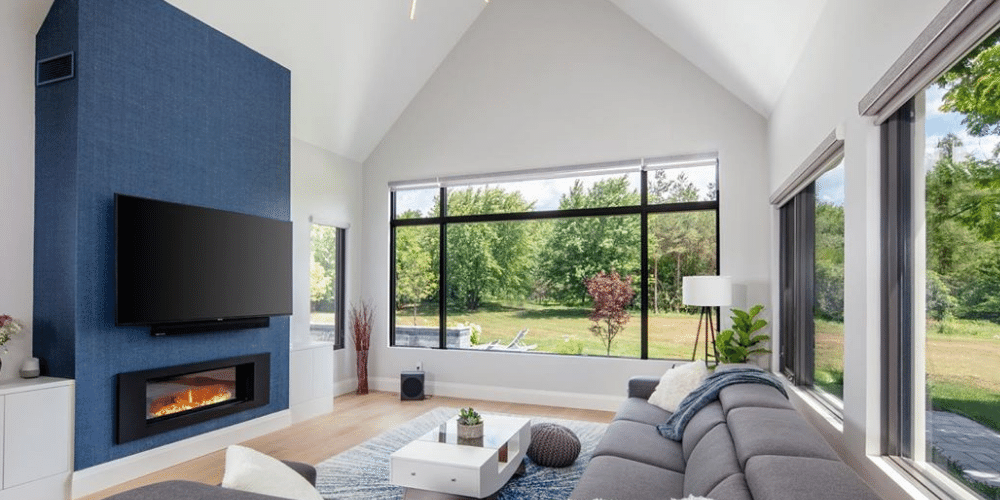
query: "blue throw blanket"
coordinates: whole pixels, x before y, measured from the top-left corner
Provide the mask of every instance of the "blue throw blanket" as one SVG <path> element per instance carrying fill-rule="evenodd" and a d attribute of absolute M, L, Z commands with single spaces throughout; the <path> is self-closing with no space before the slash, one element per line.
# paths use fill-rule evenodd
<path fill-rule="evenodd" d="M 714 373 L 708 376 L 700 386 L 685 397 L 666 423 L 657 426 L 658 431 L 666 438 L 676 441 L 681 441 L 685 427 L 697 412 L 718 398 L 719 393 L 723 388 L 731 385 L 753 383 L 769 385 L 776 388 L 787 398 L 787 394 L 781 382 L 770 374 L 758 368 L 736 368 Z"/>

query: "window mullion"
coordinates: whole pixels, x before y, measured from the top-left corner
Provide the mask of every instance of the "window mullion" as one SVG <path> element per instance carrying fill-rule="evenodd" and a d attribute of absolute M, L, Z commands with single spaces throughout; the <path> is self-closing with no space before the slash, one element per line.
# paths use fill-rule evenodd
<path fill-rule="evenodd" d="M 444 222 L 447 217 L 447 187 L 440 187 L 440 206 L 441 220 L 439 228 L 439 342 L 439 349 L 447 349 L 447 250 L 447 224 Z"/>

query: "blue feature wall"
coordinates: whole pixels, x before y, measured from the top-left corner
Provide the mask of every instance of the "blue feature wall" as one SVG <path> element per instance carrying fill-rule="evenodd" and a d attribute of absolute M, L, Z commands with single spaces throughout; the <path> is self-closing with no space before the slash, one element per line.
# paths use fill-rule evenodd
<path fill-rule="evenodd" d="M 56 0 L 35 41 L 39 59 L 74 51 L 76 58 L 76 78 L 36 88 L 36 183 L 34 301 L 34 351 L 49 374 L 76 380 L 75 465 L 78 470 L 288 408 L 289 317 L 272 317 L 270 328 L 152 338 L 148 328 L 114 326 L 113 194 L 120 193 L 221 209 L 284 220 L 290 220 L 290 71 L 161 0 Z M 271 354 L 270 403 L 263 407 L 120 445 L 116 444 L 116 375 L 120 373 L 262 352 Z"/>

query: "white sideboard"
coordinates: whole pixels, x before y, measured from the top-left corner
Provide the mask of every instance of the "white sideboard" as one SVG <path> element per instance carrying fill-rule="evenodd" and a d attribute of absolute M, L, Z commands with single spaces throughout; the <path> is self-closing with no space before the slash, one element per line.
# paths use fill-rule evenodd
<path fill-rule="evenodd" d="M 0 436 L 2 488 L 0 492 L 0 500 L 50 500 L 70 498 L 74 437 L 74 380 L 40 377 L 33 379 L 17 379 L 0 383 Z"/>
<path fill-rule="evenodd" d="M 334 369 L 333 344 L 328 342 L 313 342 L 301 344 L 293 344 L 290 349 L 289 366 L 289 405 L 293 422 L 305 420 L 333 410 L 334 383 Z"/>

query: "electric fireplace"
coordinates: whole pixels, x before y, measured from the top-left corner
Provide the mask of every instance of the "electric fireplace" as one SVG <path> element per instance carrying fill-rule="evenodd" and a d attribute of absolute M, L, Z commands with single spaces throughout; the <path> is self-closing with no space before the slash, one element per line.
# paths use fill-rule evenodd
<path fill-rule="evenodd" d="M 269 398 L 269 352 L 260 354 L 162 368 L 118 374 L 118 419 L 117 442 L 122 443 L 268 404 Z"/>

